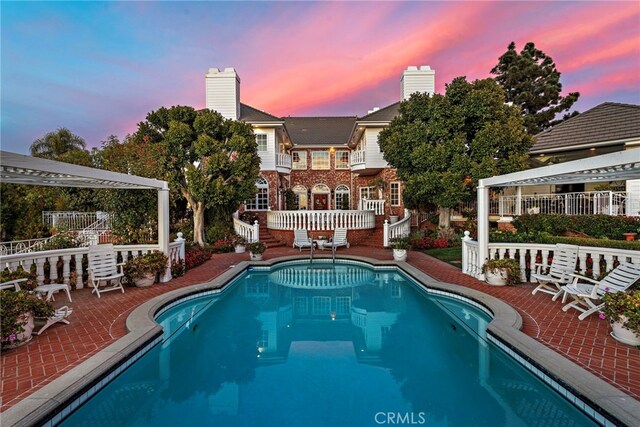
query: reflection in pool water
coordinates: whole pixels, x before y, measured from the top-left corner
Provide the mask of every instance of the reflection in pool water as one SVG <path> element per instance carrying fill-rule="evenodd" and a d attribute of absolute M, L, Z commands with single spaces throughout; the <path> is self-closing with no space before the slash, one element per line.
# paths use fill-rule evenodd
<path fill-rule="evenodd" d="M 375 270 L 358 265 L 317 263 L 311 267 L 300 264 L 247 272 L 219 296 L 196 299 L 174 306 L 157 319 L 165 329 L 164 340 L 68 418 L 63 425 L 179 425 L 262 426 L 305 425 L 373 426 L 384 424 L 410 424 L 465 426 L 573 425 L 584 426 L 593 422 L 486 340 L 486 326 L 491 318 L 477 308 L 451 298 L 428 295 L 417 285 L 394 270 Z"/>

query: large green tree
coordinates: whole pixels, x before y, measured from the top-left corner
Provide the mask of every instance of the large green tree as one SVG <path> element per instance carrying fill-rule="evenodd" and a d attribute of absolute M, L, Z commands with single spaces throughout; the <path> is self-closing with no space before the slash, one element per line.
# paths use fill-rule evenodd
<path fill-rule="evenodd" d="M 565 96 L 561 96 L 562 86 L 560 79 L 561 73 L 557 70 L 553 59 L 535 47 L 534 43 L 530 42 L 518 53 L 514 42 L 510 42 L 506 52 L 500 57 L 497 65 L 490 72 L 496 75 L 496 81 L 505 89 L 507 101 L 520 108 L 524 117 L 525 126 L 530 134 L 534 135 L 559 122 L 555 117 L 560 113 L 568 111 L 578 99 L 580 94 L 574 91 Z M 566 114 L 564 119 L 573 115 Z"/>
<path fill-rule="evenodd" d="M 478 180 L 498 174 L 512 172 L 526 168 L 529 148 L 532 144 L 532 138 L 524 129 L 522 116 L 517 108 L 506 104 L 504 92 L 493 79 L 478 80 L 470 83 L 463 77 L 458 77 L 448 84 L 444 95 L 413 94 L 410 99 L 401 103 L 400 113 L 379 136 L 380 147 L 390 165 L 397 169 L 398 176 L 405 182 L 403 196 L 406 207 L 423 209 L 440 208 L 440 225 L 447 226 L 450 210 L 463 202 L 473 200 Z"/>
<path fill-rule="evenodd" d="M 132 136 L 138 143 L 159 144 L 162 148 L 158 153 L 164 173 L 164 177 L 188 202 L 193 212 L 194 232 L 193 240 L 201 244 L 205 242 L 205 209 L 209 209 L 215 221 L 230 222 L 232 214 L 242 202 L 255 194 L 255 182 L 259 175 L 260 160 L 257 151 L 257 146 L 251 126 L 242 122 L 224 119 L 219 113 L 207 110 L 195 111 L 192 107 L 182 106 L 175 106 L 170 108 L 163 107 L 148 114 L 145 121 L 138 124 L 138 131 Z"/>
<path fill-rule="evenodd" d="M 55 131 L 47 133 L 45 136 L 34 141 L 30 147 L 31 155 L 35 157 L 40 157 L 49 159 L 65 161 L 62 157 L 72 155 L 78 156 L 78 153 L 72 153 L 78 151 L 83 152 L 86 148 L 86 143 L 83 138 L 71 132 L 68 128 L 62 127 Z M 82 162 L 76 161 L 70 163 L 82 164 Z"/>

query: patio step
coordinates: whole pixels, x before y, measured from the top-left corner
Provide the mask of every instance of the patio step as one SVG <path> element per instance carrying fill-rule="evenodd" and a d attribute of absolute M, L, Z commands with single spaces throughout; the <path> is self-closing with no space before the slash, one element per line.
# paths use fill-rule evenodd
<path fill-rule="evenodd" d="M 267 248 L 281 247 L 286 245 L 285 244 L 274 237 L 269 233 L 266 229 L 260 228 L 259 239 L 259 241 L 263 242 Z"/>

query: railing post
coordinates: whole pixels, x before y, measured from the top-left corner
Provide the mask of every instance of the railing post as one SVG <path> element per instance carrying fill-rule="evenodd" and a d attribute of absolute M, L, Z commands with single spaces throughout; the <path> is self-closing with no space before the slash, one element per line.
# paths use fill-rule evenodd
<path fill-rule="evenodd" d="M 471 240 L 470 232 L 468 231 L 464 231 L 464 236 L 462 239 L 462 264 L 461 268 L 463 273 L 469 274 L 470 269 L 469 264 L 468 255 L 468 251 L 467 242 Z"/>
<path fill-rule="evenodd" d="M 384 247 L 388 247 L 389 245 L 389 225 L 388 220 L 385 219 L 383 227 L 383 245 Z"/>
<path fill-rule="evenodd" d="M 177 236 L 177 238 L 173 240 L 180 243 L 179 250 L 179 254 L 180 260 L 184 261 L 185 259 L 185 240 L 183 237 L 183 233 L 178 231 Z"/>
<path fill-rule="evenodd" d="M 258 220 L 255 220 L 253 226 L 252 237 L 251 242 L 257 242 L 259 239 L 259 224 Z"/>

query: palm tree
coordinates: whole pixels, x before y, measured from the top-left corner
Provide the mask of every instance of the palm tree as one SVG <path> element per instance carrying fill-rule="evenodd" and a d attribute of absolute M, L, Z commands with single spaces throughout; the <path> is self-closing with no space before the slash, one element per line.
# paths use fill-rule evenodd
<path fill-rule="evenodd" d="M 30 149 L 32 156 L 50 159 L 57 159 L 62 155 L 75 150 L 84 150 L 86 147 L 86 141 L 81 137 L 72 133 L 69 129 L 63 127 L 54 132 L 48 132 L 45 136 L 34 141 L 31 146 Z"/>

